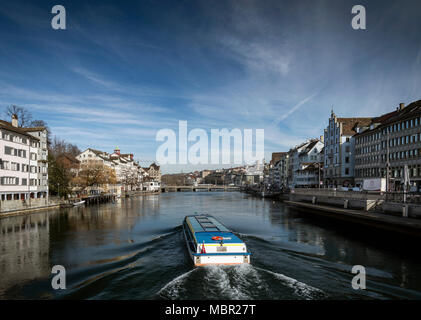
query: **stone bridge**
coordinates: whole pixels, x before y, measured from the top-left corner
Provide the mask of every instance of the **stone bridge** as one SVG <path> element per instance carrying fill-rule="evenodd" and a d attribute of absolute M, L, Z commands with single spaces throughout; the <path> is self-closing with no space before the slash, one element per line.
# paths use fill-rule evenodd
<path fill-rule="evenodd" d="M 235 186 L 213 185 L 199 185 L 197 186 L 161 186 L 161 192 L 174 192 L 189 191 L 193 192 L 200 191 L 240 191 L 240 187 Z"/>

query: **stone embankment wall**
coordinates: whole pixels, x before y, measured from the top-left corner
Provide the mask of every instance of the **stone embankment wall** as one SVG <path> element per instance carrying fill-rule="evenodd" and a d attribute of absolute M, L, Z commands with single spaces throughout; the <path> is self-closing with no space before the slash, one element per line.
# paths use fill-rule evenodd
<path fill-rule="evenodd" d="M 35 199 L 28 199 L 24 201 L 20 200 L 10 200 L 0 201 L 0 214 L 8 212 L 24 210 L 29 210 L 52 206 L 59 205 L 59 198 L 49 198 L 47 202 L 47 198 L 37 198 Z"/>
<path fill-rule="evenodd" d="M 366 211 L 374 210 L 379 212 L 383 212 L 389 214 L 400 215 L 406 217 L 410 217 L 421 218 L 421 205 L 419 204 L 398 202 L 390 202 L 385 200 L 385 196 L 381 194 L 340 191 L 307 189 L 299 190 L 296 189 L 289 197 L 291 201 L 304 202 L 308 203 L 328 205 L 348 209 L 354 209 Z"/>

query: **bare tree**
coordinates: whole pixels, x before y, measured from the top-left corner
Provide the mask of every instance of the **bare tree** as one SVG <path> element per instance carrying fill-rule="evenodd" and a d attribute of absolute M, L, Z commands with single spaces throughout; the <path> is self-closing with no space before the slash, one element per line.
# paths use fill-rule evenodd
<path fill-rule="evenodd" d="M 66 153 L 66 143 L 64 139 L 61 139 L 56 136 L 54 136 L 54 138 L 50 146 L 50 153 L 54 154 L 57 157 L 59 155 Z"/>
<path fill-rule="evenodd" d="M 9 119 L 13 116 L 11 115 L 16 115 L 18 119 L 18 126 L 21 127 L 45 127 L 45 128 L 47 132 L 47 144 L 49 145 L 51 141 L 51 131 L 47 124 L 44 120 L 33 120 L 32 121 L 33 117 L 30 111 L 23 107 L 14 105 L 9 105 L 6 109 L 4 113 L 7 118 L 6 120 L 11 120 Z"/>
<path fill-rule="evenodd" d="M 81 153 L 80 149 L 75 145 L 67 142 L 63 139 L 61 139 L 56 136 L 54 136 L 54 138 L 51 143 L 49 151 L 57 157 L 58 156 L 63 154 L 68 153 L 75 157 Z"/>
<path fill-rule="evenodd" d="M 21 127 L 26 127 L 31 125 L 32 119 L 32 115 L 26 108 L 14 105 L 11 105 L 6 108 L 5 113 L 5 114 L 9 120 L 13 116 L 11 115 L 16 115 L 18 118 L 18 125 Z"/>
<path fill-rule="evenodd" d="M 67 145 L 66 149 L 67 153 L 68 153 L 74 156 L 75 157 L 81 153 L 81 151 L 76 145 L 69 143 L 67 143 Z"/>
<path fill-rule="evenodd" d="M 125 167 L 127 168 L 122 169 L 120 173 L 120 182 L 125 186 L 130 186 L 131 191 L 132 190 L 138 188 L 140 184 L 140 181 L 138 171 L 134 168 L 129 168 Z"/>
<path fill-rule="evenodd" d="M 33 120 L 32 122 L 31 120 L 30 126 L 33 127 L 47 127 L 47 123 L 46 125 L 45 121 L 41 120 Z"/>
<path fill-rule="evenodd" d="M 98 186 L 110 184 L 116 184 L 116 179 L 115 170 L 110 168 L 106 166 L 101 163 L 98 163 L 94 161 L 91 161 L 86 164 L 81 165 L 80 170 L 77 175 L 73 180 L 73 184 L 84 188 L 94 186 Z"/>

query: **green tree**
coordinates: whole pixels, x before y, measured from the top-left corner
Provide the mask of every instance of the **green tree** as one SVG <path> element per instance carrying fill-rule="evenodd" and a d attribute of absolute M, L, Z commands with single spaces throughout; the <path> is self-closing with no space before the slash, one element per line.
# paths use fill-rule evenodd
<path fill-rule="evenodd" d="M 71 187 L 70 185 L 72 178 L 69 168 L 67 168 L 63 162 L 56 158 L 52 154 L 48 154 L 48 163 L 49 185 L 49 189 L 51 194 L 59 195 L 61 197 L 67 198 L 68 194 L 71 193 Z"/>

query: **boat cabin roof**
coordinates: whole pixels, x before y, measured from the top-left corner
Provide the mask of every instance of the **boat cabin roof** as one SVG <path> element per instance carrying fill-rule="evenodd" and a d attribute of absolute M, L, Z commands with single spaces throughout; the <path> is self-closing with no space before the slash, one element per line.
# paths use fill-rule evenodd
<path fill-rule="evenodd" d="M 214 217 L 206 215 L 196 215 L 194 216 L 187 216 L 186 219 L 190 224 L 190 225 L 193 230 L 193 232 L 230 232 L 230 230 L 229 230 L 217 220 Z"/>
<path fill-rule="evenodd" d="M 219 236 L 223 238 L 222 243 L 243 244 L 240 238 L 235 235 L 227 228 L 221 223 L 213 217 L 209 215 L 192 215 L 190 216 L 186 216 L 186 220 L 189 227 L 192 232 L 195 239 L 197 243 L 218 244 L 220 243 L 220 240 L 213 240 L 212 237 Z"/>

